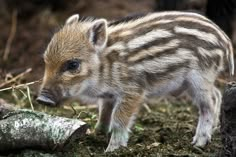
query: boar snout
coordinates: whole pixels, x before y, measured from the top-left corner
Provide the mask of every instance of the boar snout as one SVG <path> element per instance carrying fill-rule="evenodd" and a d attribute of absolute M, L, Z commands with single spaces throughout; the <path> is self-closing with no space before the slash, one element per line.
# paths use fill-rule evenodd
<path fill-rule="evenodd" d="M 36 100 L 38 103 L 50 106 L 55 106 L 56 104 L 54 101 L 47 97 L 43 95 L 39 95 Z"/>
<path fill-rule="evenodd" d="M 45 90 L 43 89 L 38 96 L 36 100 L 38 103 L 45 105 L 52 106 L 56 106 L 57 104 L 57 102 L 55 96 L 47 90 Z"/>

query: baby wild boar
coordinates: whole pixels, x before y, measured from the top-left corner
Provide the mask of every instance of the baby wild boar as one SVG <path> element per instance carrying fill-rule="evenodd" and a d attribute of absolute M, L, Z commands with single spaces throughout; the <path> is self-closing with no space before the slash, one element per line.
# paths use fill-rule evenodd
<path fill-rule="evenodd" d="M 217 121 L 221 102 L 221 93 L 214 85 L 217 76 L 224 68 L 226 61 L 229 65 L 230 74 L 234 75 L 233 49 L 229 39 L 220 28 L 216 26 L 213 22 L 202 16 L 194 13 L 176 12 L 163 12 L 159 13 L 154 13 L 132 18 L 130 17 L 122 20 L 109 22 L 104 19 L 95 19 L 79 20 L 79 15 L 74 15 L 69 18 L 63 28 L 56 33 L 51 40 L 44 54 L 45 66 L 45 72 L 40 94 L 37 100 L 42 103 L 55 106 L 68 99 L 78 99 L 83 102 L 88 103 L 97 103 L 99 110 L 99 118 L 95 128 L 98 131 L 112 132 L 109 144 L 106 151 L 112 151 L 122 146 L 127 146 L 128 137 L 128 133 L 135 117 L 142 103 L 151 97 L 180 92 L 186 90 L 190 95 L 199 109 L 199 118 L 197 128 L 192 143 L 197 146 L 203 146 L 210 141 L 213 129 L 217 125 Z"/>

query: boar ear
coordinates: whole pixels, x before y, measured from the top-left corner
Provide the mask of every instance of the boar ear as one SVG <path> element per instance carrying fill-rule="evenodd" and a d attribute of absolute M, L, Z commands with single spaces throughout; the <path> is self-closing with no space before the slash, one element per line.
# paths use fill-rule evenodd
<path fill-rule="evenodd" d="M 103 19 L 98 19 L 100 20 L 96 20 L 89 29 L 88 34 L 89 40 L 91 43 L 98 51 L 103 49 L 106 45 L 107 41 L 107 20 Z"/>
<path fill-rule="evenodd" d="M 75 14 L 71 16 L 66 20 L 66 24 L 71 24 L 78 21 L 79 19 L 79 14 Z"/>

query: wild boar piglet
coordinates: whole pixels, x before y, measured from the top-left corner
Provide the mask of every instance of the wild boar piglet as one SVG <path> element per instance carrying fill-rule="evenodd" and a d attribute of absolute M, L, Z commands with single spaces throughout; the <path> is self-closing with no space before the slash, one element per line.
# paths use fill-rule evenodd
<path fill-rule="evenodd" d="M 74 15 L 69 18 L 61 29 L 54 34 L 44 54 L 45 68 L 45 72 L 40 93 L 37 99 L 39 102 L 53 106 L 59 105 L 66 100 L 77 99 L 84 103 L 97 103 L 99 110 L 99 116 L 95 131 L 111 132 L 111 136 L 109 144 L 106 151 L 112 151 L 122 146 L 127 146 L 128 134 L 138 111 L 142 103 L 152 97 L 176 93 L 177 92 L 187 91 L 199 109 L 199 119 L 195 135 L 191 144 L 202 147 L 208 143 L 211 139 L 213 128 L 217 125 L 221 101 L 221 92 L 215 87 L 214 83 L 219 73 L 223 71 L 226 63 L 229 65 L 230 74 L 234 75 L 234 70 L 233 49 L 230 40 L 220 28 L 204 16 L 195 13 L 185 12 L 173 12 L 167 12 L 151 13 L 144 15 L 129 17 L 115 21 L 108 21 L 105 19 L 79 19 L 79 15 Z"/>

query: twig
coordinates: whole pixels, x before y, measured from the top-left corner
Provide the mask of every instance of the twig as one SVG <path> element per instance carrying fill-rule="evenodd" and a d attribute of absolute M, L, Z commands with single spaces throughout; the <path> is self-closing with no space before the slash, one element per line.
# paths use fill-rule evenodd
<path fill-rule="evenodd" d="M 77 117 L 79 119 L 82 113 L 86 113 L 87 115 L 87 112 L 83 111 L 79 112 L 79 113 Z"/>
<path fill-rule="evenodd" d="M 18 11 L 14 10 L 12 16 L 12 25 L 9 37 L 7 41 L 4 53 L 3 59 L 5 62 L 8 58 L 10 51 L 12 42 L 14 38 L 16 32 L 17 20 L 17 12 Z"/>
<path fill-rule="evenodd" d="M 28 73 L 32 71 L 32 69 L 30 68 L 28 69 L 22 73 L 21 73 L 18 75 L 9 80 L 4 82 L 1 84 L 0 83 L 0 88 L 4 86 L 17 80 L 17 79 L 22 77 Z"/>
<path fill-rule="evenodd" d="M 20 84 L 16 86 L 13 86 L 5 88 L 0 89 L 0 92 L 13 89 L 21 88 L 25 88 L 26 86 L 33 85 L 33 84 L 41 82 L 41 80 L 36 80 L 38 81 L 29 82 L 24 84 Z"/>
<path fill-rule="evenodd" d="M 151 113 L 152 112 L 149 106 L 147 105 L 149 104 L 144 103 L 143 105 L 145 109 L 146 109 L 148 113 Z"/>
<path fill-rule="evenodd" d="M 24 97 L 22 98 L 24 100 L 23 98 L 26 98 L 28 97 L 26 93 L 25 95 L 25 92 L 23 90 L 19 89 L 16 90 L 18 90 L 22 93 Z M 15 89 L 12 90 L 15 91 Z"/>
<path fill-rule="evenodd" d="M 79 110 L 92 109 L 96 109 L 97 107 L 97 105 L 88 105 L 84 106 L 73 106 L 73 110 Z M 64 109 L 71 110 L 71 105 L 70 107 L 68 106 L 63 106 Z"/>
<path fill-rule="evenodd" d="M 217 78 L 217 80 L 219 83 L 226 84 L 229 82 L 225 80 L 220 78 Z"/>
<path fill-rule="evenodd" d="M 70 106 L 74 113 L 74 115 L 77 115 L 77 112 L 74 108 L 72 104 L 70 104 Z"/>
<path fill-rule="evenodd" d="M 21 104 L 22 100 L 25 100 L 23 99 L 27 98 L 24 93 L 21 92 L 23 91 L 19 91 L 23 94 L 23 97 L 20 99 L 18 95 L 16 94 L 15 89 L 12 89 L 12 95 L 17 103 L 17 104 Z"/>
<path fill-rule="evenodd" d="M 29 86 L 27 86 L 27 95 L 29 102 L 31 106 L 32 111 L 34 111 L 34 107 L 31 99 L 30 90 Z"/>

